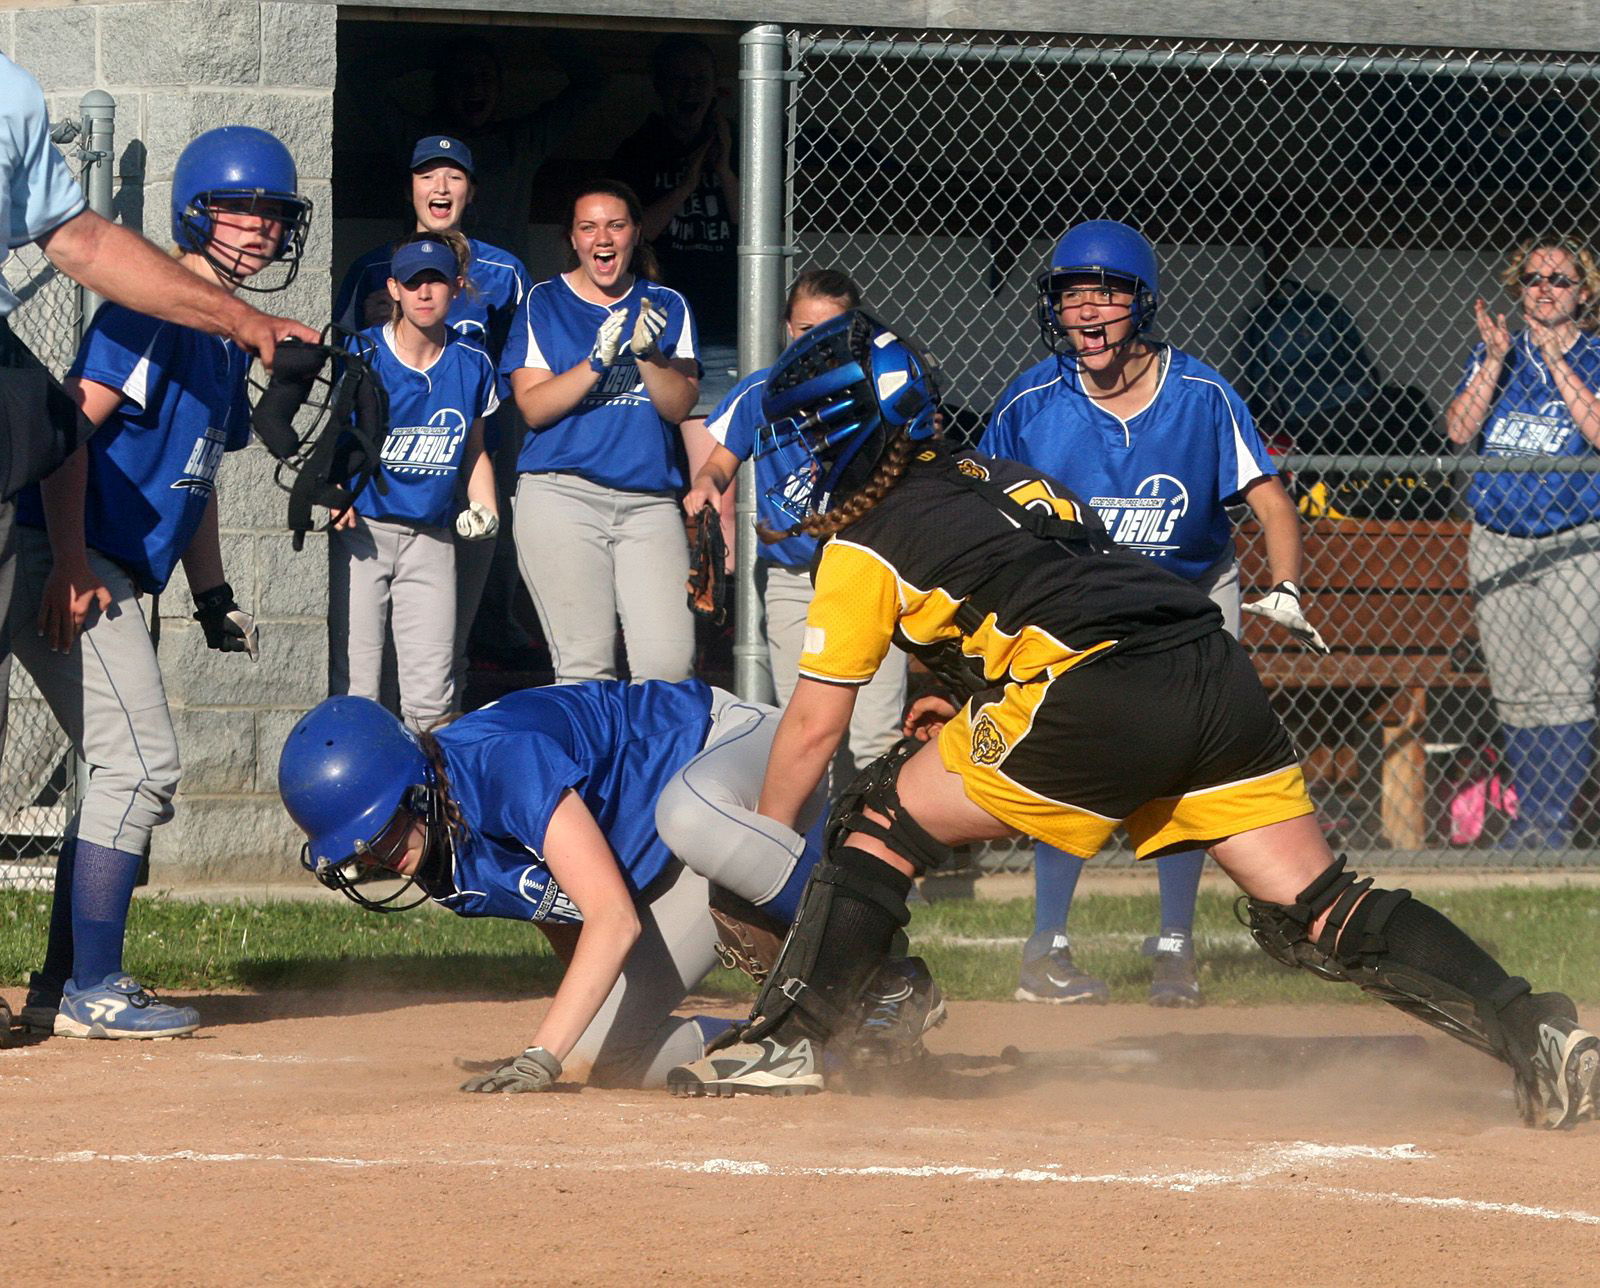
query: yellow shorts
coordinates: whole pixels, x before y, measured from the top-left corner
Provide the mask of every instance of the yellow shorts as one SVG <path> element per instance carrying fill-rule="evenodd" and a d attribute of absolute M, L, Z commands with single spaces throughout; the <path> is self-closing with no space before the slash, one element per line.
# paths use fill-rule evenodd
<path fill-rule="evenodd" d="M 945 768 L 961 775 L 966 793 L 980 807 L 1023 833 L 1086 859 L 1097 853 L 1118 825 L 1126 825 L 1138 857 L 1204 846 L 1236 834 L 1314 812 L 1295 751 L 1244 651 L 1221 630 L 1191 643 L 1154 653 L 1111 653 L 1038 682 L 1014 685 L 973 699 L 946 725 L 939 738 Z"/>

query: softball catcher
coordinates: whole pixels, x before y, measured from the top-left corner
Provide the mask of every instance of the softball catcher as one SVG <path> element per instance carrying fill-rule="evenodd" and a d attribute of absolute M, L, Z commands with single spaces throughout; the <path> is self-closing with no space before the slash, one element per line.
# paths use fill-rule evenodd
<path fill-rule="evenodd" d="M 1600 1039 L 1579 1026 L 1570 998 L 1534 993 L 1442 915 L 1408 894 L 1361 879 L 1327 849 L 1291 745 L 1252 668 L 1207 596 L 1138 555 L 1114 547 L 1094 513 L 1065 487 L 1036 470 L 929 442 L 937 394 L 925 360 L 891 330 L 856 311 L 808 332 L 781 356 L 766 387 L 764 450 L 792 461 L 784 496 L 802 529 L 825 539 L 799 681 L 776 734 L 760 801 L 763 814 L 785 823 L 820 779 L 848 721 L 856 687 L 872 674 L 892 644 L 931 655 L 959 690 L 936 741 L 880 759 L 836 805 L 784 950 L 736 1043 L 668 1075 L 677 1095 L 808 1089 L 820 1045 L 843 1024 L 853 998 L 904 922 L 911 877 L 946 860 L 950 846 L 1024 832 L 1086 859 L 1122 824 L 1142 859 L 1175 849 L 1206 848 L 1243 891 L 1253 937 L 1276 960 L 1357 986 L 1510 1065 L 1524 1122 L 1557 1129 L 1597 1115 Z"/>

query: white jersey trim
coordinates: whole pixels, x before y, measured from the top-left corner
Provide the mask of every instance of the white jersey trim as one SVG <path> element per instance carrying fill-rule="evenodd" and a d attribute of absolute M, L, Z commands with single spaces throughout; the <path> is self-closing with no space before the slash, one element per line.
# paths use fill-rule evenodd
<path fill-rule="evenodd" d="M 1243 436 L 1242 429 L 1224 388 L 1218 381 L 1199 376 L 1186 375 L 1181 378 L 1214 388 L 1229 416 L 1232 429 L 1235 454 L 1235 480 L 1234 495 L 1242 491 L 1256 480 L 1270 476 L 1256 465 L 1255 458 Z"/>

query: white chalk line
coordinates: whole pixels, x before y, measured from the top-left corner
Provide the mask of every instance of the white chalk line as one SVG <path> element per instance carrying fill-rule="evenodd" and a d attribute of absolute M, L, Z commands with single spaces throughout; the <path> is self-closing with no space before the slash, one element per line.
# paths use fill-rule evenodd
<path fill-rule="evenodd" d="M 1352 1162 L 1419 1162 L 1433 1157 L 1410 1143 L 1383 1147 L 1326 1145 L 1309 1142 L 1268 1145 L 1256 1151 L 1236 1169 L 1137 1173 L 1082 1173 L 1062 1171 L 1055 1163 L 1036 1168 L 1004 1168 L 949 1164 L 837 1166 L 810 1166 L 715 1158 L 696 1161 L 665 1159 L 636 1163 L 581 1164 L 499 1158 L 454 1159 L 435 1157 L 388 1158 L 240 1153 L 208 1153 L 186 1149 L 155 1154 L 70 1151 L 47 1155 L 0 1154 L 0 1161 L 14 1164 L 61 1165 L 100 1163 L 153 1165 L 177 1163 L 224 1164 L 264 1163 L 344 1169 L 435 1167 L 519 1171 L 670 1172 L 721 1177 L 778 1178 L 840 1178 L 943 1179 L 1030 1184 L 1132 1186 L 1184 1193 L 1226 1188 L 1249 1190 L 1267 1187 L 1269 1180 L 1282 1174 Z M 1472 1199 L 1458 1196 L 1437 1197 L 1301 1182 L 1292 1192 L 1361 1203 L 1388 1204 L 1480 1215 L 1499 1215 L 1588 1226 L 1600 1226 L 1600 1214 L 1519 1203 Z M 1273 1183 L 1273 1193 L 1283 1195 L 1282 1185 Z"/>
<path fill-rule="evenodd" d="M 934 946 L 958 948 L 1013 949 L 1022 947 L 1028 940 L 1023 936 L 979 936 L 929 932 L 910 934 L 913 946 Z M 1202 953 L 1209 949 L 1253 947 L 1255 942 L 1247 930 L 1206 932 L 1196 936 L 1196 949 Z M 1097 947 L 1112 946 L 1120 948 L 1141 946 L 1149 936 L 1133 932 L 1104 932 L 1082 937 L 1084 941 L 1092 940 Z"/>

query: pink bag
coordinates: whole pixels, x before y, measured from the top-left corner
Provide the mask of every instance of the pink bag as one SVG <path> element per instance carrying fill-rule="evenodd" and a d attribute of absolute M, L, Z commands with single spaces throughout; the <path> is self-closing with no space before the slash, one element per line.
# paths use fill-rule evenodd
<path fill-rule="evenodd" d="M 1448 801 L 1451 824 L 1450 842 L 1454 845 L 1471 845 L 1478 841 L 1484 830 L 1491 810 L 1510 819 L 1518 818 L 1518 801 L 1514 786 L 1502 782 L 1492 751 L 1489 755 L 1490 768 L 1459 784 Z"/>

